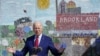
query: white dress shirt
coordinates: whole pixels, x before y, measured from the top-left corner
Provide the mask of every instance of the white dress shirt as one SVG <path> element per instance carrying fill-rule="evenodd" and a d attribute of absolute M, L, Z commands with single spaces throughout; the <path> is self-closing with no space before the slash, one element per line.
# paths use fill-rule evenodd
<path fill-rule="evenodd" d="M 39 46 L 42 36 L 42 35 L 41 33 L 38 37 L 38 44 Z M 34 42 L 36 40 L 36 36 L 35 35 L 35 39 Z"/>

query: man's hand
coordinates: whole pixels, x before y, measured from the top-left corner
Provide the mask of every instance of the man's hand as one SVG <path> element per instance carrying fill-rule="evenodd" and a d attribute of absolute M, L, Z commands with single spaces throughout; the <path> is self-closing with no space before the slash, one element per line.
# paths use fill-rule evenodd
<path fill-rule="evenodd" d="M 8 46 L 7 51 L 11 53 L 15 53 L 16 52 L 16 48 L 14 47 L 9 47 Z"/>
<path fill-rule="evenodd" d="M 67 47 L 66 43 L 62 43 L 60 47 L 62 48 L 66 48 Z"/>
<path fill-rule="evenodd" d="M 59 50 L 60 53 L 63 53 L 67 46 L 66 47 L 66 43 L 62 43 Z"/>

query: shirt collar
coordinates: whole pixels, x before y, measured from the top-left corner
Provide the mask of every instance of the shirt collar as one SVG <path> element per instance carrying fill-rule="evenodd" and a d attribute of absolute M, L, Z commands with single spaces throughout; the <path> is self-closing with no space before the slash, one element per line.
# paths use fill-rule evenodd
<path fill-rule="evenodd" d="M 42 37 L 42 34 L 41 34 L 37 37 L 40 38 Z M 36 34 L 35 37 L 36 39 Z"/>
<path fill-rule="evenodd" d="M 38 37 L 39 43 L 40 43 L 42 36 L 42 35 L 41 33 Z M 36 34 L 35 37 L 36 39 Z"/>

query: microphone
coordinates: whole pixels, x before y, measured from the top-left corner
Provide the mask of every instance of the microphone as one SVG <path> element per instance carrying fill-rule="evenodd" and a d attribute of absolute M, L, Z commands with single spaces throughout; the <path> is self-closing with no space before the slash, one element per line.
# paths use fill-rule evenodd
<path fill-rule="evenodd" d="M 40 47 L 33 47 L 32 50 L 32 55 L 38 55 L 36 54 L 42 51 L 42 48 Z"/>
<path fill-rule="evenodd" d="M 37 52 L 41 52 L 42 50 L 42 48 L 40 47 L 38 47 Z"/>

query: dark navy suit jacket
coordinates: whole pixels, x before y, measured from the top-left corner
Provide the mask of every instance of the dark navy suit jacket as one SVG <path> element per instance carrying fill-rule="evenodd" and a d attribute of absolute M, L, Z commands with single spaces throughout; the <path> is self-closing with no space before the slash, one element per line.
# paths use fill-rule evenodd
<path fill-rule="evenodd" d="M 95 41 L 95 51 L 98 56 L 100 56 L 100 37 L 98 37 Z"/>
<path fill-rule="evenodd" d="M 45 35 L 42 35 L 42 37 L 39 45 L 42 49 L 43 50 L 36 55 L 41 56 L 48 56 L 48 51 L 50 50 L 53 55 L 55 56 L 59 56 L 63 53 L 59 53 L 57 49 L 55 48 L 51 38 Z M 24 48 L 20 51 L 15 51 L 17 52 L 12 55 L 15 56 L 25 56 L 29 51 L 29 56 L 33 55 L 32 54 L 32 49 L 34 46 L 33 42 L 34 44 L 35 35 L 32 36 L 28 38 L 27 38 Z"/>

